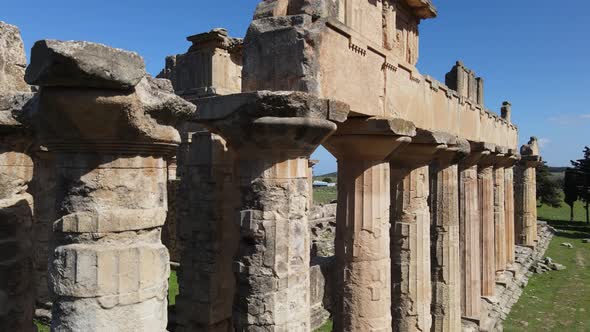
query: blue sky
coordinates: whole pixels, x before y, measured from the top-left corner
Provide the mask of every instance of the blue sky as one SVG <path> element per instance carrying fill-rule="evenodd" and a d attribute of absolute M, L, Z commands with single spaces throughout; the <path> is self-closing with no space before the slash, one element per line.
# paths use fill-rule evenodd
<path fill-rule="evenodd" d="M 563 5 L 559 2 L 546 0 L 506 0 L 484 1 L 462 0 L 433 0 L 439 11 L 439 18 L 421 23 L 420 58 L 418 65 L 421 72 L 444 81 L 444 75 L 459 58 L 486 80 L 486 107 L 497 112 L 504 99 L 513 103 L 513 121 L 519 126 L 521 143 L 525 143 L 531 135 L 540 137 L 542 153 L 550 165 L 563 166 L 580 157 L 584 145 L 590 145 L 590 108 L 588 104 L 590 81 L 590 2 L 583 0 L 572 0 Z M 42 1 L 38 0 L 3 0 L 0 20 L 20 26 L 27 50 L 38 39 L 87 40 L 136 51 L 144 57 L 150 72 L 156 75 L 163 66 L 166 55 L 186 52 L 189 44 L 184 37 L 218 27 L 226 27 L 233 36 L 244 36 L 258 0 L 178 0 L 174 1 L 130 0 L 77 1 L 67 0 Z M 313 156 L 322 161 L 317 167 L 317 174 L 334 171 L 337 163 L 325 150 L 321 149 Z"/>

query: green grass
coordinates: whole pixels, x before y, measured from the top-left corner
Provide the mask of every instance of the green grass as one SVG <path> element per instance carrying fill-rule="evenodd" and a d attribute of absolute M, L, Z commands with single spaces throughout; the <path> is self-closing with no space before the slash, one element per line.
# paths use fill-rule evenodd
<path fill-rule="evenodd" d="M 35 320 L 34 319 L 34 324 L 35 324 L 38 330 L 38 332 L 50 332 L 50 327 L 39 321 Z"/>
<path fill-rule="evenodd" d="M 567 269 L 562 271 L 555 271 L 539 275 L 533 275 L 519 300 L 512 310 L 507 320 L 504 324 L 504 331 L 590 331 L 590 244 L 582 243 L 582 239 L 590 237 L 590 226 L 579 222 L 573 223 L 555 221 L 550 223 L 559 231 L 551 242 L 546 255 L 558 263 L 566 265 Z M 560 245 L 564 242 L 573 243 L 574 249 L 569 249 Z"/>
<path fill-rule="evenodd" d="M 333 323 L 331 319 L 330 320 L 326 322 L 323 326 L 315 330 L 314 332 L 332 332 L 333 328 Z"/>
<path fill-rule="evenodd" d="M 553 221 L 570 221 L 570 206 L 562 202 L 562 206 L 558 208 L 554 208 L 544 205 L 538 208 L 538 217 L 540 220 Z M 580 201 L 574 202 L 574 221 L 586 222 L 586 211 L 584 207 L 584 203 Z"/>
<path fill-rule="evenodd" d="M 176 297 L 179 293 L 179 288 L 178 284 L 176 271 L 172 270 L 169 279 L 168 305 L 170 306 L 175 305 L 175 301 Z"/>
<path fill-rule="evenodd" d="M 337 188 L 335 187 L 319 187 L 313 189 L 313 193 L 314 203 L 317 204 L 325 204 L 329 203 L 337 198 Z"/>

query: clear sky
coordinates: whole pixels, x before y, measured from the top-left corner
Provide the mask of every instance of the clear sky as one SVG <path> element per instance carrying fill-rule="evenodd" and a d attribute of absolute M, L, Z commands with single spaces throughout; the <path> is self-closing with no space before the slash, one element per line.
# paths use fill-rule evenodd
<path fill-rule="evenodd" d="M 552 166 L 569 166 L 569 160 L 581 157 L 583 146 L 590 145 L 590 109 L 588 105 L 590 82 L 590 3 L 586 0 L 572 0 L 565 2 L 542 0 L 503 0 L 485 1 L 463 0 L 433 0 L 439 11 L 439 17 L 422 23 L 420 29 L 420 55 L 418 69 L 444 82 L 444 75 L 459 58 L 485 80 L 486 107 L 497 112 L 503 100 L 510 100 L 513 105 L 513 121 L 519 126 L 521 144 L 526 142 L 532 134 L 540 138 L 543 156 Z M 162 69 L 166 55 L 186 52 L 189 44 L 184 37 L 219 27 L 226 27 L 234 37 L 244 36 L 258 0 L 178 0 L 174 1 L 130 0 L 75 1 L 71 0 L 2 0 L 0 20 L 20 26 L 27 50 L 38 39 L 88 40 L 138 52 L 145 58 L 149 71 L 155 75 Z M 325 150 L 321 149 L 313 156 L 321 160 L 316 175 L 336 170 L 336 162 Z"/>

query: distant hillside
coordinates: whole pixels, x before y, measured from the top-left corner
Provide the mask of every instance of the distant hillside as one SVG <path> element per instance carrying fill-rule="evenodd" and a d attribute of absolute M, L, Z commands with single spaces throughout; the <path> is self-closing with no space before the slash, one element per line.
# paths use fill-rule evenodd
<path fill-rule="evenodd" d="M 547 167 L 549 168 L 549 172 L 554 173 L 561 173 L 566 171 L 567 167 Z"/>
<path fill-rule="evenodd" d="M 318 178 L 327 177 L 333 178 L 337 178 L 337 172 L 334 172 L 330 173 L 321 175 L 317 175 L 314 177 Z"/>

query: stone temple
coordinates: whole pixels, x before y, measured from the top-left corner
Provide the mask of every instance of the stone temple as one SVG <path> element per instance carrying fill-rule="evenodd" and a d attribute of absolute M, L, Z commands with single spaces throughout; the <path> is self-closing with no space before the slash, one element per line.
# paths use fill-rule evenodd
<path fill-rule="evenodd" d="M 497 331 L 522 291 L 532 261 L 542 256 L 552 232 L 536 219 L 536 167 L 541 160 L 536 139 L 518 149 L 518 129 L 511 121 L 511 103 L 504 102 L 498 115 L 484 107 L 484 80 L 458 60 L 441 83 L 417 70 L 420 21 L 438 16 L 431 0 L 264 0 L 258 5 L 245 38 L 233 38 L 222 28 L 188 37 L 188 52 L 168 57 L 157 79 L 147 75 L 143 59 L 135 53 L 85 41 L 40 40 L 33 45 L 28 66 L 18 28 L 0 21 L 0 331 L 34 332 L 33 318 L 50 320 L 51 331 L 216 331 L 313 331 L 331 317 L 335 331 Z M 338 159 L 338 204 L 313 206 L 310 156 L 321 144 Z M 172 266 L 177 271 L 180 290 L 174 307 L 168 307 L 168 277 Z"/>

